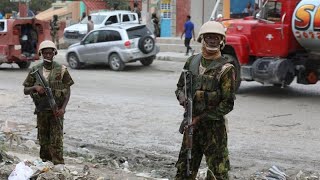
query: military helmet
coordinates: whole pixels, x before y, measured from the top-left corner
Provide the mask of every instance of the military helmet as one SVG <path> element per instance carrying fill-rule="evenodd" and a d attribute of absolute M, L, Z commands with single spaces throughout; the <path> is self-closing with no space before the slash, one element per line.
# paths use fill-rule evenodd
<path fill-rule="evenodd" d="M 202 40 L 204 34 L 208 33 L 212 33 L 219 34 L 223 36 L 223 39 L 225 39 L 226 33 L 225 35 L 225 30 L 224 26 L 220 23 L 215 21 L 209 21 L 205 23 L 201 26 L 198 36 L 197 40 L 200 44 Z"/>
<path fill-rule="evenodd" d="M 50 48 L 54 49 L 54 54 L 56 55 L 58 54 L 56 46 L 53 42 L 49 40 L 46 40 L 42 42 L 41 43 L 39 46 L 39 48 L 38 53 L 40 57 L 41 53 L 41 52 L 43 49 Z"/>

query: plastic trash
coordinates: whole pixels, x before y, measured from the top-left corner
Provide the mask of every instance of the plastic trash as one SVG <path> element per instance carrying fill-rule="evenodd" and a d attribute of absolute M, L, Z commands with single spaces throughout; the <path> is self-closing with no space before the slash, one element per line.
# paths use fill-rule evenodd
<path fill-rule="evenodd" d="M 11 173 L 8 178 L 8 180 L 27 180 L 32 176 L 33 172 L 33 170 L 28 166 L 26 166 L 24 162 L 21 162 L 17 164 L 15 168 Z"/>

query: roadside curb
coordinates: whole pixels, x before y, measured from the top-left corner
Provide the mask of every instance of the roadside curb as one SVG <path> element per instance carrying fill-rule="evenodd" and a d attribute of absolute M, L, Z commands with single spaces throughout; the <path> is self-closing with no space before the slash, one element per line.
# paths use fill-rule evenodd
<path fill-rule="evenodd" d="M 165 61 L 169 61 L 182 62 L 186 62 L 187 58 L 187 56 L 185 57 L 179 57 L 167 56 L 163 55 L 159 56 L 157 54 L 156 60 Z"/>

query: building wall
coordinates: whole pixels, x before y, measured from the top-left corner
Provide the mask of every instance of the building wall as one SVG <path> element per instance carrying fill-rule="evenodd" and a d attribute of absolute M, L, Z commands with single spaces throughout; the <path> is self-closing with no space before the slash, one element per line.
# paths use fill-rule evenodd
<path fill-rule="evenodd" d="M 182 33 L 184 29 L 184 24 L 186 20 L 186 16 L 189 15 L 193 16 L 190 14 L 190 10 L 192 6 L 192 2 L 190 1 L 196 1 L 198 2 L 200 0 L 176 0 L 176 36 L 180 36 Z M 193 17 L 192 18 L 193 20 Z"/>
<path fill-rule="evenodd" d="M 195 28 L 195 33 L 197 37 L 197 33 L 198 35 L 199 30 L 203 23 L 207 22 L 209 20 L 215 5 L 216 1 L 217 0 L 191 0 L 191 11 L 190 9 L 191 20 L 194 24 Z M 222 11 L 222 7 L 219 7 L 219 11 L 221 12 Z M 221 2 L 223 2 L 222 0 Z"/>

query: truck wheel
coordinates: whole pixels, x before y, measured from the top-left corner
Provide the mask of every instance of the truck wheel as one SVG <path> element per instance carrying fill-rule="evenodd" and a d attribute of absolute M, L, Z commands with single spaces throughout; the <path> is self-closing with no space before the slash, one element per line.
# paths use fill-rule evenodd
<path fill-rule="evenodd" d="M 72 69 L 79 69 L 80 67 L 80 63 L 76 54 L 74 53 L 70 53 L 69 55 L 68 53 L 67 61 L 69 65 Z"/>
<path fill-rule="evenodd" d="M 227 54 L 222 55 L 226 58 L 227 58 L 233 62 L 231 63 L 235 66 L 236 74 L 235 73 L 236 78 L 235 89 L 237 91 L 239 89 L 241 82 L 241 77 L 240 64 L 236 57 L 234 56 L 236 55 Z"/>
<path fill-rule="evenodd" d="M 125 65 L 118 54 L 114 53 L 110 55 L 109 58 L 109 65 L 112 70 L 117 71 L 122 71 L 124 69 Z"/>
<path fill-rule="evenodd" d="M 25 69 L 29 68 L 29 67 L 31 63 L 30 61 L 28 62 L 19 62 L 17 63 L 20 69 Z"/>
<path fill-rule="evenodd" d="M 154 59 L 156 58 L 154 57 L 150 57 L 145 59 L 140 60 L 141 64 L 145 66 L 148 66 L 152 64 Z"/>

